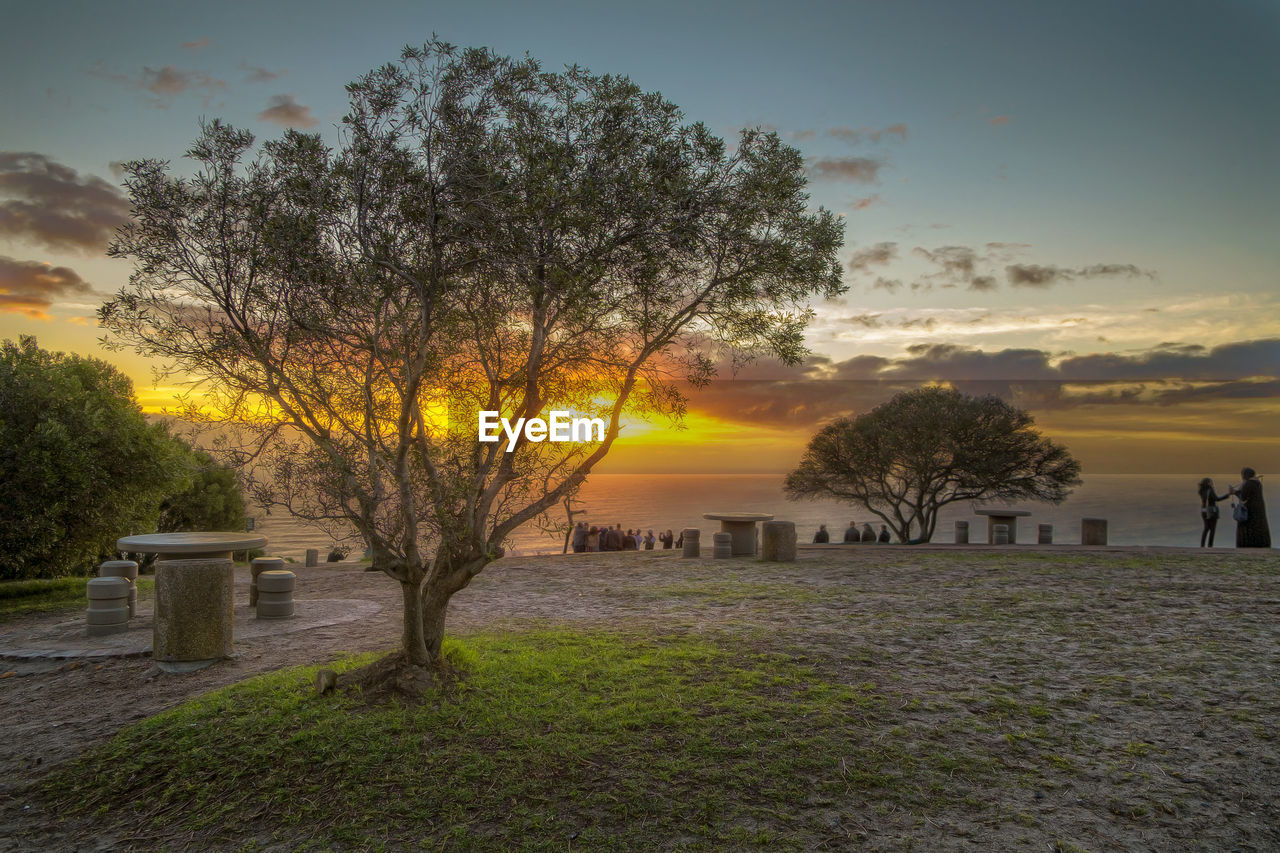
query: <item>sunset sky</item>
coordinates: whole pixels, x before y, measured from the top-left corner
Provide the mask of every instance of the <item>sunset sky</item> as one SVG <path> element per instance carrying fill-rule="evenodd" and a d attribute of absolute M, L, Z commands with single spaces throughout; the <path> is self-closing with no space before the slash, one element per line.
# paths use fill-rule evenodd
<path fill-rule="evenodd" d="M 146 2 L 10 4 L 0 36 L 0 339 L 35 334 L 43 347 L 100 356 L 124 368 L 149 411 L 164 407 L 174 388 L 152 386 L 151 366 L 133 355 L 100 351 L 93 310 L 128 278 L 129 264 L 102 255 L 113 229 L 129 211 L 118 186 L 120 160 L 169 157 L 179 173 L 200 117 L 219 117 L 269 139 L 291 125 L 336 140 L 347 82 L 435 33 L 447 41 L 630 77 L 728 138 L 744 125 L 773 129 L 806 156 L 813 202 L 845 215 L 847 296 L 817 305 L 804 367 L 756 364 L 695 398 L 684 432 L 637 424 L 615 450 L 606 470 L 781 472 L 794 466 L 806 440 L 826 418 L 864 410 L 921 381 L 948 381 L 965 391 L 998 393 L 1033 412 L 1044 431 L 1073 449 L 1089 472 L 1226 474 L 1248 465 L 1280 477 L 1280 6 L 1272 2 L 1201 3 L 1129 2 L 1015 3 L 885 2 L 685 3 L 225 3 L 212 6 Z"/>

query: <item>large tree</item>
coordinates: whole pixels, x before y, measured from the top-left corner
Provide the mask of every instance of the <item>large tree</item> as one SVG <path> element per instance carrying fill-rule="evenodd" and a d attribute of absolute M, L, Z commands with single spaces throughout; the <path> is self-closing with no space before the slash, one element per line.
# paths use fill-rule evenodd
<path fill-rule="evenodd" d="M 31 336 L 4 342 L 0 349 L 0 579 L 53 577 L 88 573 L 97 560 L 115 551 L 115 540 L 122 535 L 154 531 L 162 498 L 183 487 L 188 450 L 159 424 L 149 425 L 133 397 L 131 380 L 104 361 L 42 350 Z"/>
<path fill-rule="evenodd" d="M 900 542 L 932 540 L 940 508 L 956 501 L 997 502 L 1027 500 L 1061 503 L 1079 481 L 1080 465 L 1064 448 L 1035 431 L 1033 417 L 994 396 L 975 398 L 950 389 L 925 387 L 897 395 L 882 405 L 854 419 L 841 418 L 823 428 L 811 440 L 798 467 L 786 477 L 784 489 L 790 499 L 832 498 L 861 505 L 883 520 Z"/>
<path fill-rule="evenodd" d="M 130 284 L 99 311 L 114 340 L 161 359 L 202 386 L 186 416 L 241 429 L 258 500 L 284 506 L 301 517 L 352 526 L 370 546 L 374 567 L 401 583 L 404 603 L 403 651 L 414 667 L 435 663 L 440 653 L 448 601 L 499 555 L 506 536 L 574 492 L 615 442 L 628 410 L 678 418 L 684 407 L 677 380 L 706 383 L 725 350 L 800 359 L 809 298 L 839 294 L 842 225 L 829 211 L 808 212 L 802 158 L 772 134 L 745 130 L 731 149 L 699 123 L 685 123 L 677 107 L 621 77 L 592 75 L 576 67 L 549 74 L 535 63 L 433 42 L 349 85 L 350 107 L 335 149 L 315 136 L 290 131 L 249 158 L 253 137 L 218 122 L 206 125 L 189 155 L 200 164 L 190 178 L 173 177 L 164 162 L 141 159 L 126 166 L 134 214 L 110 252 L 136 262 Z M 498 411 L 510 419 L 544 417 L 554 408 L 602 418 L 608 425 L 602 440 L 583 443 L 477 442 L 477 410 Z"/>

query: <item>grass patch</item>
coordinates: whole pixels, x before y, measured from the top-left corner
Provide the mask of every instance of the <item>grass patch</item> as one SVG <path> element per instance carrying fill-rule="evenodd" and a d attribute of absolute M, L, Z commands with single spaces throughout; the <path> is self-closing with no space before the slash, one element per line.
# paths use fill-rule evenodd
<path fill-rule="evenodd" d="M 248 848 L 283 841 L 301 847 L 421 844 L 450 847 L 609 848 L 642 838 L 658 847 L 810 846 L 850 842 L 838 819 L 844 809 L 882 803 L 885 811 L 920 812 L 941 802 L 979 803 L 984 762 L 913 737 L 887 737 L 892 703 L 871 684 L 841 685 L 793 658 L 726 647 L 706 639 L 556 631 L 475 636 L 449 650 L 469 673 L 452 697 L 417 707 L 365 708 L 357 697 L 313 694 L 314 667 L 280 671 L 201 697 L 126 730 L 45 783 L 55 807 L 126 825 L 160 828 L 176 821 L 208 842 L 253 839 Z M 339 661 L 340 670 L 362 665 L 368 656 Z"/>
<path fill-rule="evenodd" d="M 25 614 L 77 608 L 87 608 L 86 585 L 89 577 L 65 577 L 63 578 L 0 582 L 0 619 L 18 616 Z M 154 587 L 154 578 L 138 578 L 137 584 L 140 596 L 150 594 Z"/>

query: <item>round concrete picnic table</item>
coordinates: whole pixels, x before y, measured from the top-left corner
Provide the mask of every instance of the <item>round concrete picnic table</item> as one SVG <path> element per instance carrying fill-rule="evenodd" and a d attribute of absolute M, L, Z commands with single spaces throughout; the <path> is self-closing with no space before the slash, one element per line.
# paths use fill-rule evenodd
<path fill-rule="evenodd" d="M 733 556 L 753 556 L 757 553 L 756 522 L 771 521 L 775 515 L 759 513 L 709 513 L 703 515 L 705 519 L 721 521 L 721 532 L 729 533 L 732 537 L 731 552 Z"/>
<path fill-rule="evenodd" d="M 256 536 L 234 531 L 230 532 L 186 532 L 137 535 L 122 537 L 116 541 L 119 551 L 147 553 L 156 553 L 159 560 L 209 559 L 218 558 L 231 559 L 232 552 L 265 548 L 267 540 L 264 536 Z"/>
<path fill-rule="evenodd" d="M 234 603 L 234 571 L 232 552 L 264 548 L 268 539 L 239 532 L 189 532 L 128 536 L 117 539 L 119 550 L 157 554 L 153 627 L 153 658 L 161 669 L 170 672 L 186 672 L 201 668 L 231 655 L 233 645 Z"/>
<path fill-rule="evenodd" d="M 998 524 L 1005 524 L 1008 528 L 1010 544 L 1016 544 L 1017 518 L 1030 516 L 1032 512 L 1025 510 L 1016 510 L 1005 508 L 984 508 L 975 510 L 975 514 L 988 516 L 988 544 L 995 544 L 994 526 Z"/>

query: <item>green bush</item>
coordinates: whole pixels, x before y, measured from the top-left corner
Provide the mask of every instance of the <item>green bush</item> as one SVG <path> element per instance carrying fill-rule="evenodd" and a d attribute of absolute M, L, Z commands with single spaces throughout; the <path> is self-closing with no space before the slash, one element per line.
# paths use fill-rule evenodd
<path fill-rule="evenodd" d="M 161 532 L 200 531 L 239 531 L 245 528 L 245 509 L 240 478 L 235 470 L 217 464 L 212 457 L 202 451 L 194 450 L 189 453 L 190 484 L 183 490 L 164 499 L 161 505 L 157 529 Z"/>
<path fill-rule="evenodd" d="M 148 425 L 133 397 L 130 379 L 102 360 L 40 350 L 34 338 L 24 336 L 17 344 L 5 340 L 0 351 L 0 579 L 47 578 L 89 573 L 102 556 L 112 553 L 118 536 L 155 530 L 161 499 L 184 483 L 184 446 L 169 435 L 164 425 Z"/>

